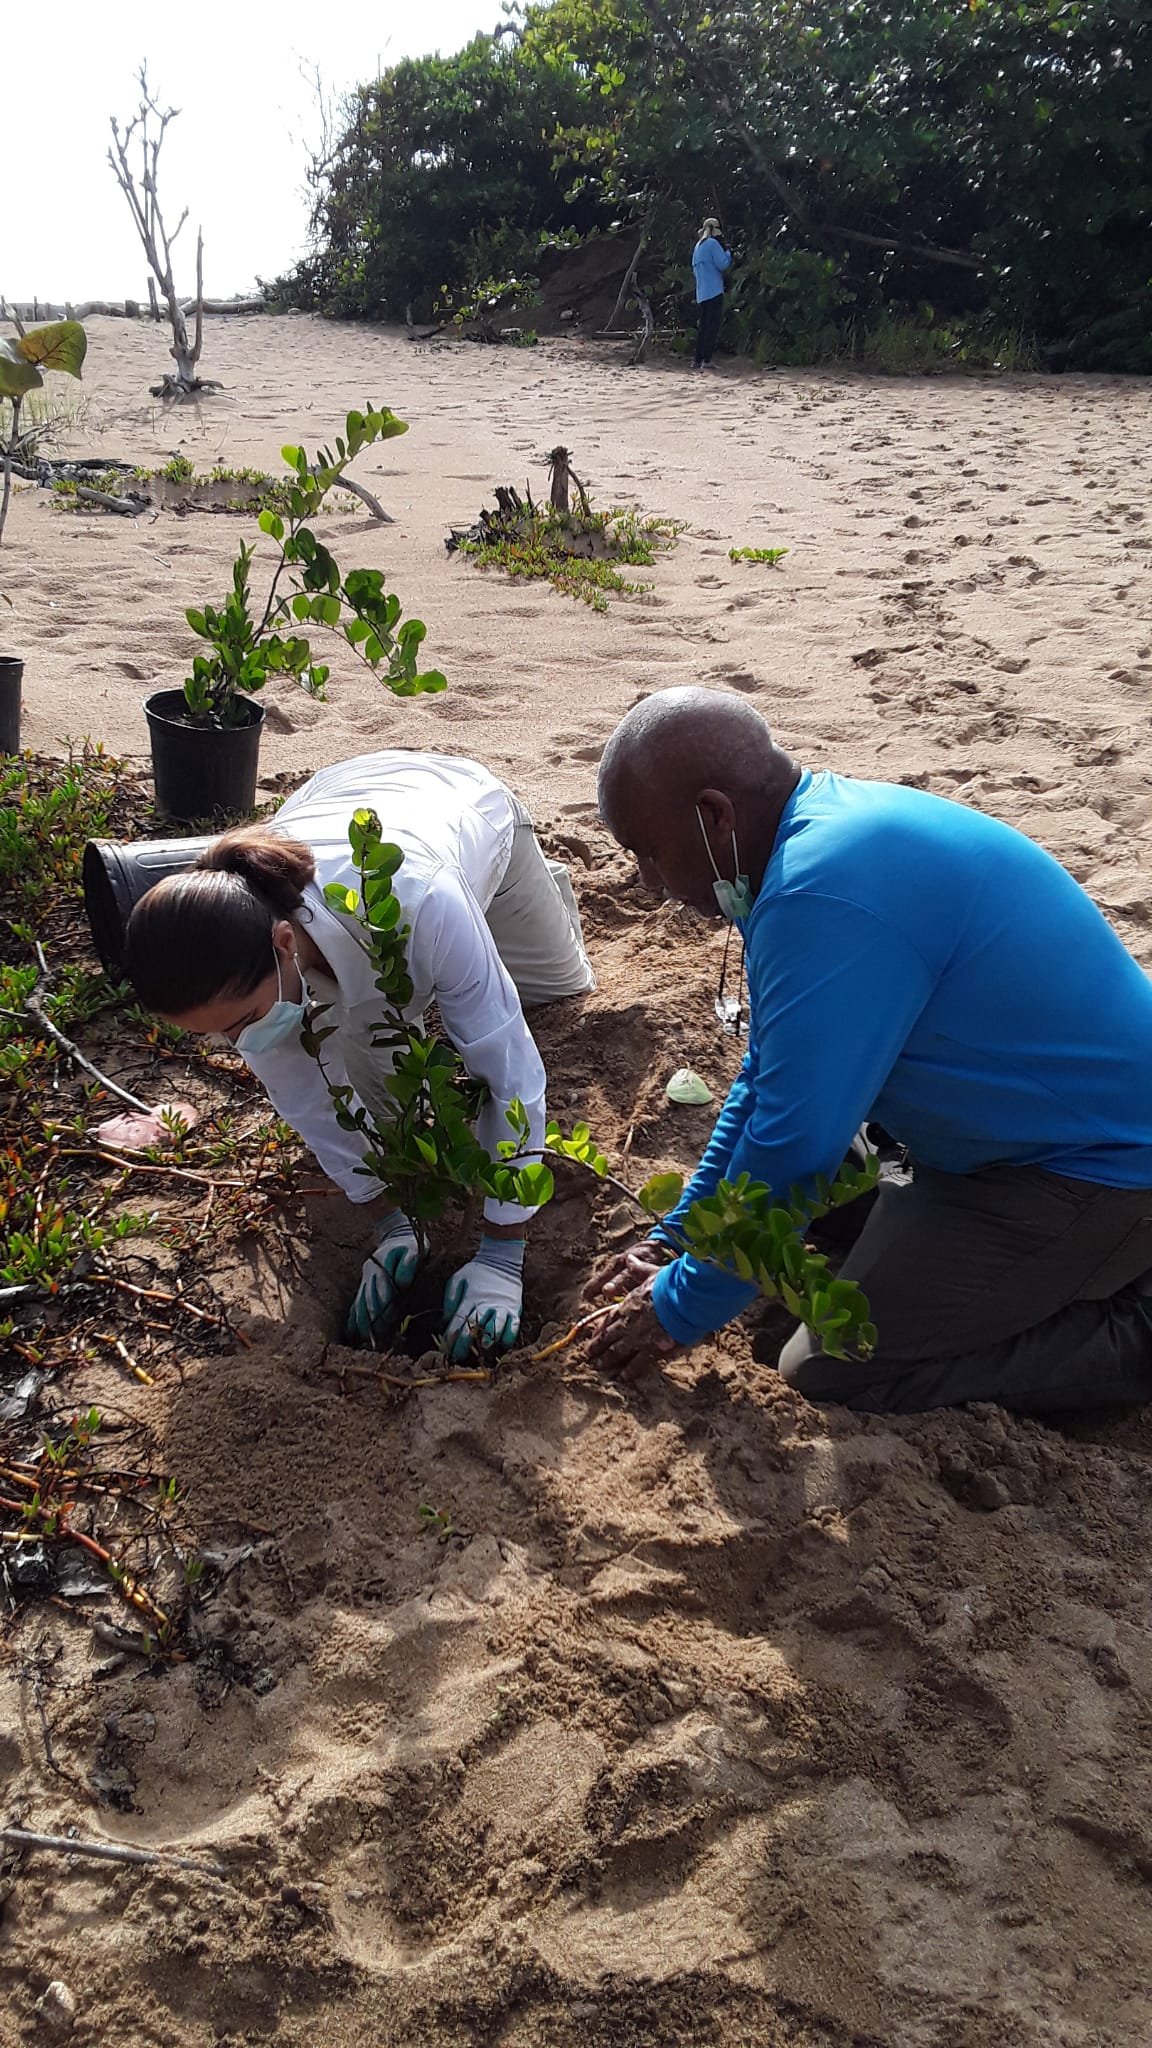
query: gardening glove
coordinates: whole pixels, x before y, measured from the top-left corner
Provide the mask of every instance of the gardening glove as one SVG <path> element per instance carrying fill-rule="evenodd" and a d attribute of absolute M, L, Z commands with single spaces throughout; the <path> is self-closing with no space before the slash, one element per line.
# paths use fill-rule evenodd
<path fill-rule="evenodd" d="M 514 1344 L 520 1332 L 524 1239 L 496 1239 L 484 1235 L 475 1258 L 453 1275 L 446 1287 L 443 1306 L 447 1324 L 444 1336 L 445 1355 L 455 1362 L 463 1362 L 473 1350 L 506 1350 Z"/>
<path fill-rule="evenodd" d="M 361 1282 L 347 1318 L 346 1333 L 351 1342 L 371 1343 L 384 1332 L 395 1313 L 397 1293 L 411 1284 L 419 1264 L 420 1248 L 412 1226 L 401 1210 L 395 1209 L 385 1220 L 378 1246 L 363 1264 Z"/>

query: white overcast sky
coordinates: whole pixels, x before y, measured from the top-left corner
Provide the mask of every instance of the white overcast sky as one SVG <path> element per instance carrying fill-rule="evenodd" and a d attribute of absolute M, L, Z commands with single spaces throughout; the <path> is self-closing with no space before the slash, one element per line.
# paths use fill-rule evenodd
<path fill-rule="evenodd" d="M 106 161 L 110 114 L 130 115 L 139 99 L 134 76 L 144 60 L 159 100 L 182 109 L 169 131 L 161 161 L 160 198 L 174 221 L 187 203 L 191 214 L 177 245 L 177 286 L 193 291 L 196 225 L 204 225 L 206 295 L 227 297 L 283 270 L 306 246 L 305 168 L 321 127 L 310 76 L 318 63 L 330 91 L 364 81 L 401 56 L 454 51 L 501 19 L 500 0 L 377 0 L 194 0 L 180 8 L 159 0 L 57 0 L 34 34 L 22 81 L 14 74 L 0 125 L 0 169 L 6 194 L 21 196 L 0 218 L 0 291 L 10 298 L 56 300 L 132 296 L 146 301 L 146 266 L 127 205 Z"/>

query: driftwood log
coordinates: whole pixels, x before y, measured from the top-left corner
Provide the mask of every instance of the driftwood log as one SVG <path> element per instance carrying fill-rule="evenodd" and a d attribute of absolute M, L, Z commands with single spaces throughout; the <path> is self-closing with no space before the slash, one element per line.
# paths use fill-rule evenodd
<path fill-rule="evenodd" d="M 96 316 L 133 319 L 153 318 L 151 308 L 144 309 L 136 300 L 90 300 L 75 304 L 34 300 L 18 302 L 7 301 L 8 317 L 16 316 L 27 323 L 36 324 L 53 320 L 72 319 L 83 320 Z M 231 300 L 204 299 L 202 308 L 204 315 L 219 316 L 262 313 L 268 309 L 265 299 L 248 297 Z M 195 314 L 198 301 L 193 298 L 180 304 L 183 314 Z"/>
<path fill-rule="evenodd" d="M 77 499 L 115 513 L 134 517 L 149 509 L 150 499 L 133 493 L 123 498 L 79 484 L 76 488 Z"/>
<path fill-rule="evenodd" d="M 123 461 L 98 457 L 59 459 L 41 456 L 34 461 L 13 461 L 12 472 L 18 479 L 49 488 L 62 481 L 75 484 L 77 501 L 131 517 L 156 508 L 174 510 L 181 515 L 190 512 L 250 512 L 259 485 L 237 480 L 231 489 L 227 477 L 215 483 L 210 479 L 169 480 L 161 474 L 141 483 L 134 466 Z M 371 490 L 345 475 L 338 487 L 360 501 L 379 523 L 395 523 Z M 92 480 L 98 476 L 108 479 L 123 478 L 121 495 L 95 487 Z"/>
<path fill-rule="evenodd" d="M 632 296 L 640 312 L 641 320 L 640 329 L 631 331 L 608 328 L 595 331 L 589 338 L 594 341 L 603 341 L 632 343 L 628 360 L 630 367 L 644 362 L 648 348 L 655 336 L 655 322 L 650 300 L 637 284 L 633 283 Z"/>

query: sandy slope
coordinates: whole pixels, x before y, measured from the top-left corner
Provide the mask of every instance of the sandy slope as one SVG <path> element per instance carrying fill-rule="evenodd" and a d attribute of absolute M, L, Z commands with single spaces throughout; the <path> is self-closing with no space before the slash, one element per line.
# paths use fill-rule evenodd
<path fill-rule="evenodd" d="M 231 1882 L 33 1862 L 11 1887 L 0 1929 L 0 2043 L 37 2037 L 31 2000 L 57 1975 L 78 1994 L 77 2043 L 175 2048 L 326 2039 L 337 2048 L 672 2048 L 1133 2048 L 1151 2035 L 1152 1435 L 1145 1417 L 1056 1431 L 990 1409 L 889 1423 L 809 1410 L 768 1369 L 781 1331 L 766 1317 L 629 1388 L 606 1383 L 574 1353 L 511 1371 L 492 1389 L 334 1391 L 332 1323 L 359 1257 L 353 1220 L 328 1203 L 298 1278 L 261 1273 L 250 1297 L 252 1352 L 190 1366 L 184 1384 L 131 1395 L 187 1486 L 204 1544 L 254 1544 L 217 1607 L 218 1655 L 157 1678 L 90 1679 L 99 1650 L 64 1625 L 50 1704 L 56 1757 L 87 1786 L 96 1759 L 125 1773 L 132 1810 L 91 1806 L 45 1769 L 42 1733 L 13 1657 L 0 1676 L 0 1750 L 9 1807 L 30 1820 L 218 1853 Z M 697 677 L 749 690 L 805 760 L 924 782 L 1021 823 L 1065 859 L 1148 958 L 1145 839 L 1152 816 L 1146 391 L 1120 382 L 881 383 L 837 376 L 615 370 L 575 344 L 530 354 L 414 350 L 401 337 L 292 320 L 211 326 L 207 364 L 236 395 L 205 412 L 197 460 L 266 461 L 281 440 L 329 432 L 346 402 L 379 396 L 414 423 L 365 473 L 399 516 L 387 532 L 338 521 L 422 615 L 452 688 L 437 704 L 397 707 L 343 675 L 327 710 L 282 698 L 264 752 L 270 778 L 389 739 L 472 750 L 499 767 L 570 842 L 602 986 L 540 1022 L 558 1114 L 581 1111 L 637 1168 L 690 1161 L 708 1120 L 662 1104 L 666 1072 L 688 1057 L 721 1088 L 732 1060 L 711 1013 L 718 943 L 680 915 L 646 906 L 592 820 L 593 760 L 614 719 L 642 688 Z M 18 501 L 3 572 L 30 667 L 28 741 L 45 747 L 84 731 L 136 748 L 141 689 L 181 676 L 180 606 L 221 587 L 237 528 L 223 519 L 126 524 L 58 517 L 29 493 Z M 442 554 L 442 532 L 563 437 L 596 491 L 688 522 L 647 603 L 596 616 L 548 592 L 486 580 Z M 611 1199 L 566 1187 L 532 1245 L 528 1335 L 569 1312 L 594 1255 L 621 1227 Z M 176 429 L 140 406 L 157 347 L 150 331 L 95 322 L 89 382 L 106 452 L 166 451 Z M 790 544 L 777 572 L 731 566 L 731 543 Z M 421 1504 L 444 1509 L 454 1532 L 443 1544 L 421 1526 Z"/>

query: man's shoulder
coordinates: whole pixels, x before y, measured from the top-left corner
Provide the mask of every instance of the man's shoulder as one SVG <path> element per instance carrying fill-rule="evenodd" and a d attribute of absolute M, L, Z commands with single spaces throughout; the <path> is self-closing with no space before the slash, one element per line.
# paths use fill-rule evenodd
<path fill-rule="evenodd" d="M 1018 838 L 1012 827 L 982 812 L 910 783 L 894 783 L 840 775 L 820 770 L 799 787 L 791 809 L 797 829 L 831 844 L 841 841 L 884 840 L 911 834 L 929 840 L 975 838 L 986 842 L 989 835 Z"/>
<path fill-rule="evenodd" d="M 1010 827 L 966 807 L 908 785 L 865 780 L 820 772 L 801 784 L 785 818 L 761 891 L 765 909 L 822 896 L 888 916 L 908 899 L 921 903 L 930 895 L 950 901 L 986 880 L 989 861 L 1031 847 Z"/>

